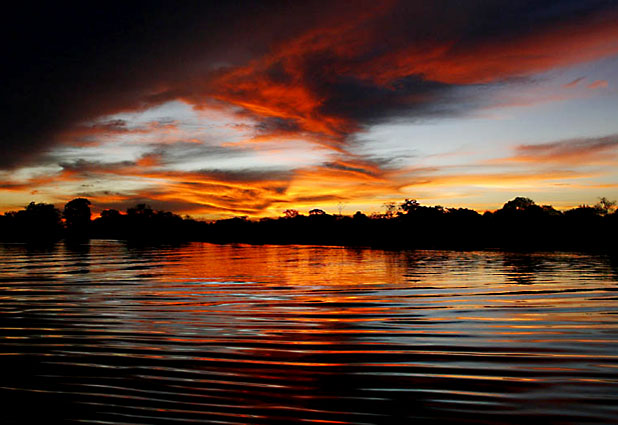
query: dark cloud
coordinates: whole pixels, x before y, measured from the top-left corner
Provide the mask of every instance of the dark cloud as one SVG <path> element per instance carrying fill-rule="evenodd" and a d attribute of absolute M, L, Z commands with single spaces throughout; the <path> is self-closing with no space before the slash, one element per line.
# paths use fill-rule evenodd
<path fill-rule="evenodd" d="M 113 209 L 121 211 L 125 211 L 130 208 L 134 207 L 139 204 L 146 204 L 155 210 L 164 211 L 171 211 L 175 212 L 180 211 L 184 213 L 198 212 L 202 212 L 206 209 L 204 205 L 194 203 L 181 200 L 162 200 L 151 197 L 125 193 L 116 193 L 108 195 L 102 192 L 95 192 L 97 193 L 83 194 L 84 197 L 90 198 L 94 197 L 98 198 L 96 202 L 93 206 L 94 212 L 99 212 L 106 209 Z M 103 200 L 105 196 L 111 196 L 117 198 L 122 196 L 122 200 L 107 201 Z"/>
<path fill-rule="evenodd" d="M 273 169 L 237 169 L 231 170 L 209 169 L 202 169 L 193 173 L 201 174 L 210 178 L 217 180 L 229 182 L 249 182 L 272 181 L 281 181 L 286 182 L 291 180 L 293 173 L 287 170 Z M 277 188 L 276 191 L 282 193 L 285 189 L 285 187 L 281 188 Z"/>
<path fill-rule="evenodd" d="M 124 133 L 129 131 L 126 120 L 116 119 L 93 124 L 86 126 L 78 127 L 78 130 L 82 130 L 86 133 Z"/>
<path fill-rule="evenodd" d="M 322 202 L 339 201 L 347 199 L 341 196 L 335 195 L 317 195 L 315 196 L 302 196 L 294 198 L 288 202 L 303 202 L 301 203 L 313 202 L 318 203 Z"/>
<path fill-rule="evenodd" d="M 365 174 L 371 176 L 375 176 L 375 170 L 368 169 L 360 164 L 353 163 L 339 162 L 328 162 L 323 164 L 323 167 L 329 169 L 352 172 L 360 174 Z"/>
<path fill-rule="evenodd" d="M 148 145 L 149 150 L 147 154 L 161 156 L 161 164 L 170 165 L 174 165 L 183 164 L 189 161 L 197 159 L 204 161 L 213 161 L 224 158 L 236 158 L 247 154 L 246 150 L 239 147 L 226 147 L 199 143 L 180 141 L 173 143 L 153 143 Z"/>
<path fill-rule="evenodd" d="M 256 124 L 255 129 L 260 133 L 272 134 L 273 133 L 293 133 L 301 131 L 301 128 L 297 120 L 293 119 L 287 119 L 279 117 L 267 117 L 262 119 Z"/>
<path fill-rule="evenodd" d="M 128 167 L 142 167 L 144 171 L 149 168 L 157 168 L 170 167 L 185 164 L 189 161 L 198 159 L 203 162 L 215 162 L 220 159 L 239 158 L 248 153 L 240 147 L 223 147 L 191 142 L 178 141 L 174 143 L 152 143 L 147 145 L 145 151 L 135 159 L 112 162 L 81 158 L 69 159 L 65 158 L 63 152 L 56 154 L 48 154 L 40 158 L 40 162 L 49 165 L 57 165 L 68 171 L 83 173 L 103 172 L 108 173 L 119 173 Z"/>
<path fill-rule="evenodd" d="M 453 85 L 426 80 L 421 75 L 413 75 L 397 80 L 387 87 L 375 84 L 352 77 L 342 78 L 335 78 L 331 84 L 324 84 L 316 90 L 326 100 L 319 109 L 321 113 L 345 118 L 368 125 L 378 123 L 386 119 L 395 119 L 399 117 L 413 117 L 417 119 L 436 115 L 447 116 L 446 107 L 450 108 L 452 114 L 459 112 L 461 108 L 466 108 L 470 106 L 462 102 L 456 103 L 447 103 L 443 96 Z"/>
<path fill-rule="evenodd" d="M 596 40 L 615 36 L 610 24 L 615 22 L 617 4 L 613 1 L 468 1 L 442 0 L 430 2 L 420 0 L 393 2 L 348 1 L 268 2 L 238 1 L 167 2 L 161 1 L 137 2 L 13 3 L 3 9 L 2 42 L 3 60 L 0 94 L 0 168 L 12 168 L 40 155 L 58 142 L 58 135 L 77 125 L 116 112 L 142 109 L 168 100 L 183 99 L 197 106 L 215 100 L 244 108 L 256 118 L 260 132 L 324 132 L 344 138 L 365 125 L 396 117 L 414 118 L 456 113 L 467 107 L 463 104 L 449 105 L 449 93 L 462 85 L 491 83 L 569 62 L 555 45 L 567 46 L 564 36 L 587 38 L 573 61 L 590 59 L 604 55 L 594 48 Z M 260 103 L 252 109 L 239 101 L 246 98 Z M 542 46 L 525 57 L 523 46 Z M 245 65 L 257 68 L 229 76 Z M 281 89 L 275 92 L 259 89 L 259 85 Z M 109 130 L 124 131 L 122 123 Z"/>
<path fill-rule="evenodd" d="M 74 174 L 78 174 L 84 177 L 89 174 L 94 173 L 99 173 L 103 172 L 108 173 L 113 173 L 119 170 L 125 169 L 128 167 L 132 167 L 136 166 L 136 162 L 132 161 L 123 161 L 111 162 L 93 161 L 82 159 L 66 162 L 61 162 L 58 164 L 63 170 Z"/>
<path fill-rule="evenodd" d="M 133 2 L 12 2 L 3 6 L 0 33 L 3 61 L 0 90 L 0 168 L 14 167 L 38 155 L 54 143 L 58 133 L 75 124 L 117 111 L 138 109 L 153 103 L 169 100 L 171 96 L 157 98 L 158 93 L 175 93 L 171 98 L 181 95 L 184 81 L 197 73 L 202 73 L 219 63 L 234 64 L 265 52 L 271 43 L 299 31 L 294 25 L 304 22 L 308 26 L 318 18 L 317 13 L 304 14 L 301 21 L 290 22 L 286 1 L 262 3 L 249 1 L 222 2 L 205 0 L 198 2 L 137 1 Z M 269 18 L 276 27 L 276 32 L 268 33 L 261 28 Z M 317 7 L 311 4 L 302 7 L 309 9 Z"/>

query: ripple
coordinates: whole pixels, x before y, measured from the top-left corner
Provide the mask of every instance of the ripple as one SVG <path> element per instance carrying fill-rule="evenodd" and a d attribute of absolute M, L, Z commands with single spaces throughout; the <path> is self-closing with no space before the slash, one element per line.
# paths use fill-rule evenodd
<path fill-rule="evenodd" d="M 49 251 L 30 251 L 20 244 L 0 245 L 0 316 L 1 396 L 7 407 L 0 415 L 1 423 L 30 423 L 43 416 L 50 423 L 154 424 L 183 423 L 351 423 L 355 424 L 414 423 L 615 423 L 618 416 L 618 315 L 616 262 L 602 256 L 566 253 L 522 254 L 493 252 L 389 251 L 311 246 L 262 246 L 191 244 L 178 247 L 132 248 L 115 241 L 95 241 L 76 252 L 61 244 Z"/>

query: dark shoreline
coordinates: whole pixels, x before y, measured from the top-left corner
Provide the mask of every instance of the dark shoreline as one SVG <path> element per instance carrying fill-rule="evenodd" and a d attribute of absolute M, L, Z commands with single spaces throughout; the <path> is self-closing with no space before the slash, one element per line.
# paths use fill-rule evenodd
<path fill-rule="evenodd" d="M 82 197 L 69 202 L 62 213 L 50 204 L 31 204 L 22 211 L 0 215 L 0 241 L 28 242 L 34 245 L 47 244 L 64 239 L 69 244 L 78 244 L 89 239 L 108 239 L 123 240 L 133 245 L 193 242 L 265 244 L 280 245 L 308 245 L 362 247 L 396 250 L 406 249 L 469 250 L 489 250 L 543 252 L 561 251 L 611 253 L 618 253 L 618 213 L 613 202 L 601 203 L 595 206 L 582 206 L 562 213 L 549 206 L 539 206 L 527 198 L 516 198 L 508 202 L 499 210 L 482 214 L 469 209 L 420 206 L 415 200 L 407 200 L 397 209 L 384 214 L 368 216 L 358 211 L 354 216 L 330 215 L 321 210 L 312 210 L 307 216 L 288 209 L 283 217 L 254 220 L 242 217 L 206 222 L 162 211 L 155 211 L 143 204 L 127 210 L 126 214 L 113 210 L 104 210 L 96 220 L 90 220 L 90 202 Z"/>

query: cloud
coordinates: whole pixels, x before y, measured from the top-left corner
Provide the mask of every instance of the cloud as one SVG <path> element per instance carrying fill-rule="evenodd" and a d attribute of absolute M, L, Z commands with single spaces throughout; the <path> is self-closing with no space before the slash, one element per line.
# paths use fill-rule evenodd
<path fill-rule="evenodd" d="M 509 158 L 493 161 L 495 163 L 531 163 L 552 164 L 575 165 L 587 165 L 605 163 L 609 163 L 613 161 L 618 153 L 618 135 L 613 135 L 609 136 L 596 138 L 584 138 L 564 140 L 549 143 L 520 145 L 515 147 L 515 155 Z"/>
<path fill-rule="evenodd" d="M 614 24 L 615 11 L 604 10 L 601 3 L 552 5 L 538 4 L 490 6 L 486 3 L 470 2 L 453 15 L 420 3 L 383 3 L 370 13 L 345 14 L 338 20 L 334 18 L 301 35 L 273 47 L 271 52 L 242 66 L 226 68 L 215 79 L 185 100 L 198 104 L 202 98 L 214 97 L 222 103 L 234 105 L 258 122 L 281 122 L 300 133 L 309 134 L 342 154 L 348 152 L 350 138 L 373 124 L 404 119 L 409 122 L 465 114 L 483 106 L 477 97 L 485 85 L 500 84 L 545 71 L 618 53 L 618 31 Z M 568 35 L 578 48 L 564 41 Z M 525 99 L 515 104 L 530 104 L 530 99 Z M 567 96 L 555 96 L 553 100 L 565 100 Z M 414 16 L 423 16 L 423 21 L 415 20 Z M 415 22 L 414 29 L 410 29 L 410 22 Z"/>
<path fill-rule="evenodd" d="M 178 133 L 178 127 L 176 122 L 168 122 L 152 121 L 144 125 L 130 125 L 127 120 L 119 119 L 111 120 L 78 125 L 58 133 L 56 137 L 59 144 L 71 146 L 94 146 L 102 144 L 111 140 L 117 139 L 121 136 L 134 135 L 149 135 L 156 134 L 160 141 L 162 135 L 172 133 Z"/>
<path fill-rule="evenodd" d="M 253 2 L 204 2 L 171 6 L 165 2 L 154 2 L 145 8 L 138 3 L 118 7 L 112 2 L 92 8 L 86 3 L 67 9 L 57 5 L 13 6 L 6 10 L 6 56 L 1 78 L 12 83 L 3 85 L 0 148 L 0 168 L 14 167 L 33 159 L 59 142 L 59 134 L 87 129 L 83 124 L 120 111 L 137 111 L 171 100 L 182 100 L 198 108 L 205 105 L 237 108 L 238 113 L 252 116 L 261 132 L 306 132 L 319 135 L 323 145 L 335 146 L 344 142 L 346 137 L 373 123 L 403 116 L 414 118 L 465 112 L 470 107 L 460 99 L 455 105 L 448 96 L 456 87 L 489 84 L 618 53 L 615 5 L 602 1 L 486 2 L 482 1 L 458 2 L 446 0 L 435 4 L 419 1 L 358 2 L 352 8 L 349 2 L 306 2 L 261 4 Z M 106 130 L 125 131 L 122 126 Z"/>
<path fill-rule="evenodd" d="M 131 192 L 122 201 L 124 206 L 146 198 L 157 201 L 161 204 L 185 205 L 179 212 L 198 211 L 209 213 L 215 211 L 248 214 L 257 214 L 275 200 L 282 198 L 288 186 L 290 177 L 287 172 L 276 170 L 227 170 L 207 169 L 195 171 L 172 171 L 140 166 L 139 162 L 134 164 L 91 164 L 86 168 L 84 163 L 79 166 L 80 171 L 90 173 L 94 172 L 116 174 L 125 178 L 132 178 L 142 182 L 145 187 L 140 193 Z M 105 205 L 109 203 L 104 199 L 91 199 L 94 203 Z"/>
<path fill-rule="evenodd" d="M 584 77 L 580 77 L 578 78 L 577 78 L 564 85 L 563 87 L 567 88 L 571 88 L 576 86 L 585 79 Z"/>
<path fill-rule="evenodd" d="M 618 54 L 617 6 L 611 2 L 592 0 L 498 2 L 442 0 L 438 2 L 414 1 L 357 2 L 337 1 L 328 2 L 208 2 L 176 5 L 156 1 L 143 8 L 138 3 L 117 8 L 112 2 L 91 9 L 86 3 L 69 10 L 55 5 L 33 10 L 16 5 L 7 11 L 6 55 L 0 101 L 0 169 L 10 170 L 35 164 L 61 164 L 58 172 L 5 181 L 0 190 L 16 192 L 64 185 L 65 193 L 86 193 L 82 185 L 93 185 L 94 202 L 123 203 L 145 198 L 189 211 L 264 214 L 283 205 L 373 198 L 402 192 L 407 178 L 422 183 L 424 176 L 407 176 L 399 157 L 366 157 L 356 142 L 373 125 L 398 121 L 415 122 L 470 114 L 488 106 L 487 90 L 509 86 L 510 82 L 530 79 L 537 73 Z M 580 140 L 542 145 L 521 145 L 502 163 L 575 164 L 576 160 L 598 162 L 615 148 L 600 140 Z M 185 102 L 201 118 L 214 111 L 225 111 L 225 124 L 234 137 L 212 128 L 193 128 L 183 120 L 152 118 L 152 108 L 170 101 Z M 491 101 L 491 106 L 526 105 L 540 101 L 537 97 L 520 95 Z M 132 188 L 105 193 L 100 188 L 124 182 Z M 563 86 L 569 88 L 584 85 L 582 77 Z M 600 80 L 587 85 L 591 88 L 605 87 L 608 83 Z M 561 93 L 541 101 L 567 99 Z M 437 182 L 437 177 L 426 169 L 428 181 Z M 277 165 L 264 165 L 279 153 Z M 132 122 L 131 113 L 143 116 Z"/>
<path fill-rule="evenodd" d="M 544 171 L 497 172 L 477 173 L 457 173 L 438 175 L 433 175 L 423 176 L 415 180 L 411 179 L 402 190 L 408 190 L 425 186 L 433 188 L 447 188 L 469 186 L 488 188 L 517 189 L 530 188 L 545 188 L 558 185 L 569 185 L 564 181 L 571 180 L 585 179 L 599 176 L 598 173 L 584 173 L 568 170 L 554 170 Z"/>
<path fill-rule="evenodd" d="M 157 200 L 159 205 L 184 205 L 183 209 L 175 211 L 205 214 L 218 214 L 232 213 L 255 216 L 271 214 L 279 206 L 315 206 L 315 202 L 334 202 L 355 197 L 371 197 L 396 189 L 386 174 L 370 161 L 360 159 L 331 161 L 317 166 L 287 170 L 273 168 L 269 169 L 236 169 L 232 170 L 204 169 L 189 171 L 171 170 L 159 167 L 158 156 L 151 162 L 151 156 L 145 156 L 136 161 L 105 163 L 82 161 L 62 165 L 63 169 L 79 175 L 86 180 L 100 179 L 102 175 L 114 176 L 141 181 L 144 189 L 126 192 L 120 198 L 116 191 L 110 199 L 110 191 L 88 191 L 92 202 L 97 205 L 129 206 L 143 199 Z"/>
<path fill-rule="evenodd" d="M 588 85 L 589 90 L 590 89 L 595 89 L 608 87 L 608 82 L 605 80 L 597 80 Z"/>
<path fill-rule="evenodd" d="M 174 91 L 193 75 L 211 67 L 215 63 L 233 64 L 263 52 L 273 36 L 253 31 L 254 21 L 271 16 L 275 24 L 285 22 L 281 10 L 267 11 L 266 7 L 252 2 L 201 2 L 179 6 L 160 1 L 129 4 L 111 1 L 95 5 L 84 3 L 65 5 L 40 3 L 36 5 L 12 3 L 3 10 L 5 21 L 0 33 L 3 55 L 3 66 L 1 70 L 0 107 L 3 112 L 0 118 L 0 168 L 12 168 L 30 162 L 59 142 L 59 134 L 87 122 L 116 112 L 142 110 L 167 99 L 159 94 Z M 289 35 L 291 28 L 278 24 L 281 36 Z M 249 42 L 240 43 L 250 32 L 252 36 Z"/>

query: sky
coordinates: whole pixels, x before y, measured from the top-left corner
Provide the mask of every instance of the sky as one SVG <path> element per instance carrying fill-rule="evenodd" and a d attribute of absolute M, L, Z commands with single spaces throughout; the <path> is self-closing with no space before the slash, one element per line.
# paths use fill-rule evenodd
<path fill-rule="evenodd" d="M 108 208 L 123 210 L 138 203 L 200 218 L 280 216 L 287 208 L 306 212 L 317 207 L 329 213 L 380 212 L 386 203 L 412 198 L 425 205 L 494 210 L 518 195 L 562 209 L 597 202 L 600 197 L 618 199 L 618 2 L 605 0 L 517 1 L 345 1 L 198 2 L 86 2 L 42 5 L 20 4 L 4 9 L 1 39 L 3 55 L 0 94 L 0 212 L 20 209 L 32 201 L 61 205 L 77 196 L 90 199 L 95 213 Z"/>

